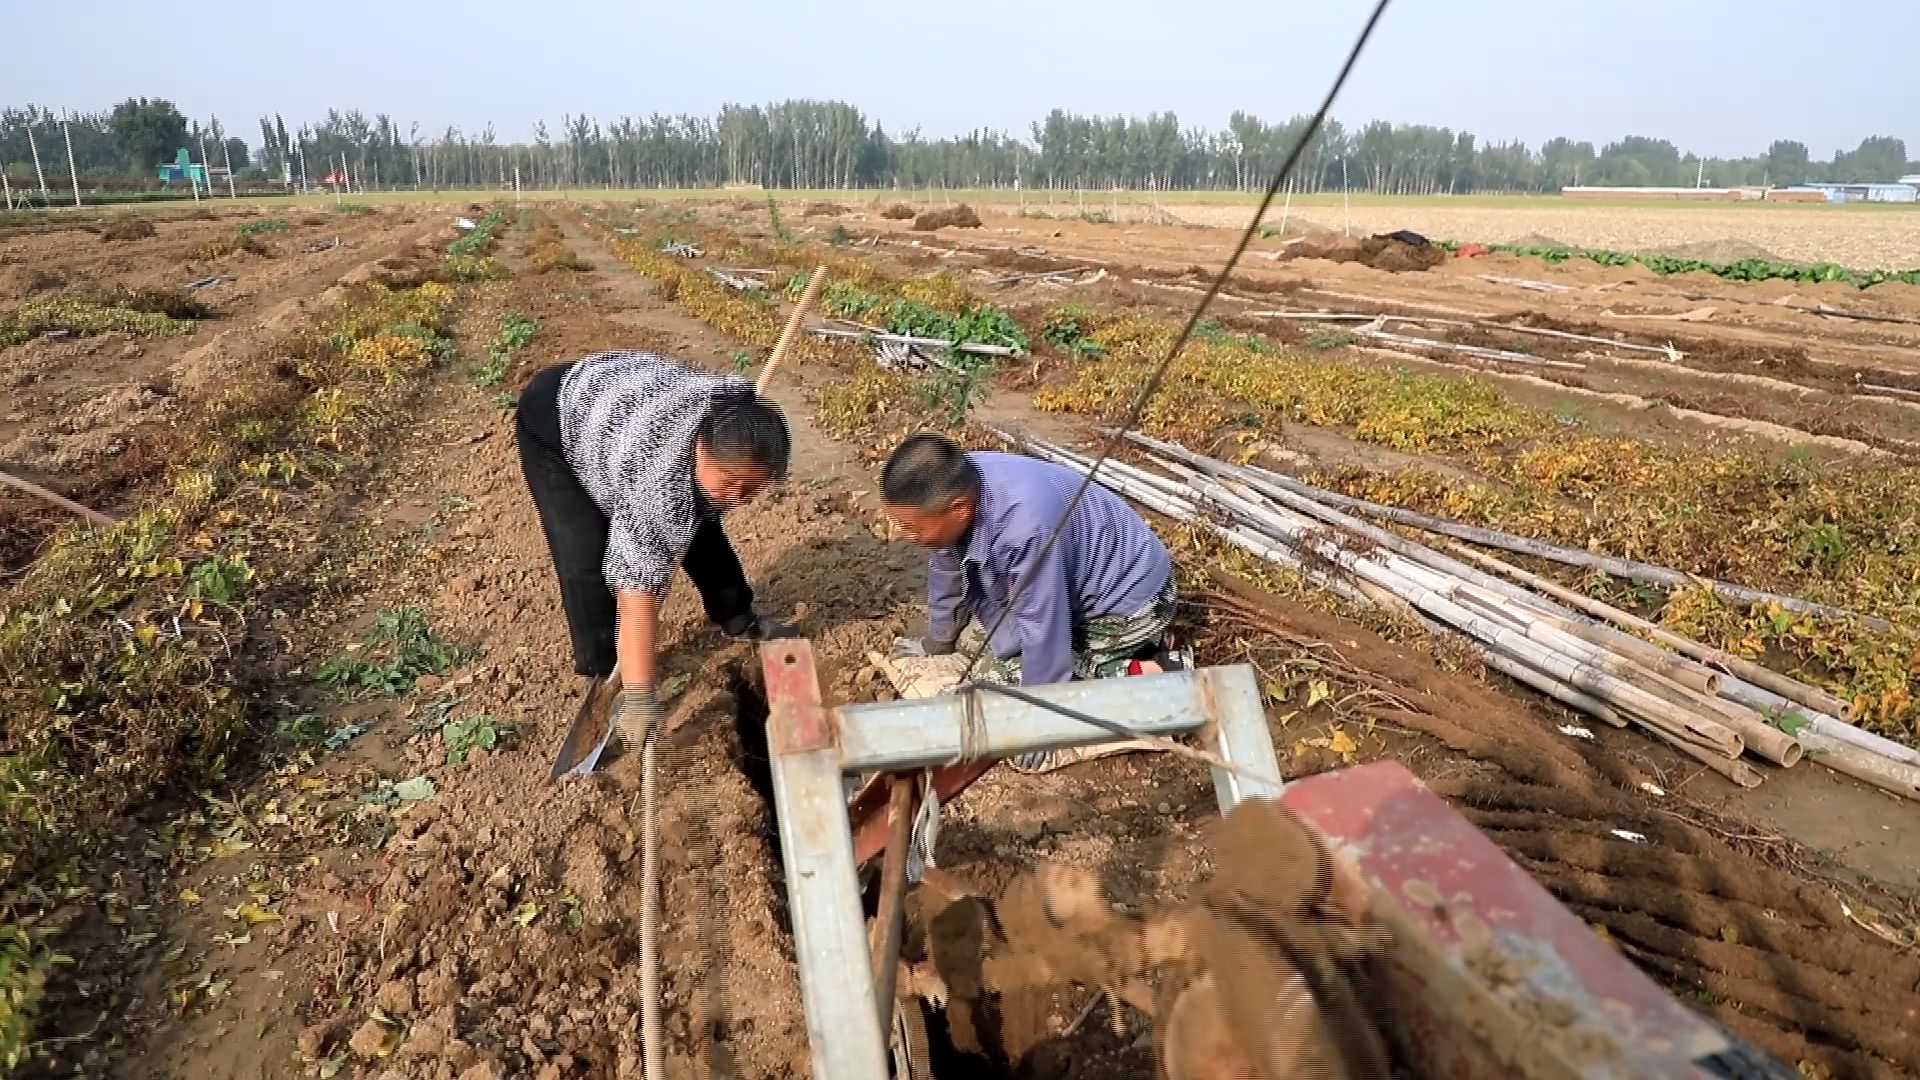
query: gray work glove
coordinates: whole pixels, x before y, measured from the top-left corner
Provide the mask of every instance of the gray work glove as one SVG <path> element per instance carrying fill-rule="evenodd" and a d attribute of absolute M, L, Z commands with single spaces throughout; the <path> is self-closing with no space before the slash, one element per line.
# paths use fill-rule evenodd
<path fill-rule="evenodd" d="M 612 717 L 615 740 L 623 752 L 638 752 L 643 746 L 648 735 L 658 731 L 663 722 L 663 711 L 651 688 L 622 689 L 616 700 Z"/>
<path fill-rule="evenodd" d="M 797 628 L 770 618 L 757 612 L 751 611 L 728 620 L 721 628 L 728 637 L 741 638 L 754 642 L 759 642 L 800 636 Z"/>

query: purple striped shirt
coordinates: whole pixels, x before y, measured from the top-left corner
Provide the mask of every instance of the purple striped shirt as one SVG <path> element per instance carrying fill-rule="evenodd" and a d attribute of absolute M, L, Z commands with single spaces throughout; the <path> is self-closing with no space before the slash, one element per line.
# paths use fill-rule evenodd
<path fill-rule="evenodd" d="M 1148 609 L 1171 576 L 1171 559 L 1164 545 L 1140 516 L 1116 494 L 1098 484 L 1090 485 L 1045 559 L 1039 557 L 1082 477 L 1065 467 L 1018 455 L 990 452 L 969 453 L 982 478 L 972 527 L 960 548 L 935 550 L 929 566 L 929 637 L 953 641 L 971 616 L 990 628 L 1007 608 L 1008 596 L 1022 580 L 1027 584 L 990 643 L 997 658 L 1021 655 L 1023 685 L 1043 685 L 1067 681 L 1073 672 L 1073 653 L 1085 621 L 1104 616 L 1127 616 Z"/>

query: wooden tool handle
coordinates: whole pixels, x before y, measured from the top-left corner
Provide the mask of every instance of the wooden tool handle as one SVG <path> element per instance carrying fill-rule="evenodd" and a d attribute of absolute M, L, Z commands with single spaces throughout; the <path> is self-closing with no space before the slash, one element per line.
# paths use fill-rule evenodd
<path fill-rule="evenodd" d="M 807 314 L 817 300 L 825 284 L 828 267 L 823 264 L 817 266 L 793 311 L 779 339 L 762 370 L 756 383 L 756 396 L 764 396 L 774 372 L 797 336 Z"/>
<path fill-rule="evenodd" d="M 116 519 L 61 496 L 43 487 L 7 473 L 0 472 L 0 484 L 39 498 L 50 504 L 80 516 L 94 525 L 105 527 L 114 524 Z"/>

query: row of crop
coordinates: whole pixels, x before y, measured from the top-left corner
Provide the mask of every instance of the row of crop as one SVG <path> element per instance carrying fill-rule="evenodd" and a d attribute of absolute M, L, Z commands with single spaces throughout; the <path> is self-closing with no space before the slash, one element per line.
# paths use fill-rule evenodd
<path fill-rule="evenodd" d="M 1783 280 L 1807 283 L 1841 283 L 1865 289 L 1888 281 L 1920 286 L 1920 269 L 1861 271 L 1830 263 L 1798 264 L 1752 258 L 1723 263 L 1692 258 L 1596 249 L 1493 244 L 1484 246 L 1493 251 L 1539 258 L 1556 265 L 1577 258 L 1608 266 L 1641 265 L 1661 275 L 1702 272 L 1733 281 L 1754 282 L 1770 280 Z M 1460 244 L 1450 241 L 1442 245 L 1455 251 Z"/>
<path fill-rule="evenodd" d="M 367 453 L 425 370 L 450 354 L 449 330 L 456 293 L 445 283 L 398 291 L 373 283 L 354 288 L 332 312 L 282 343 L 289 364 L 240 366 L 215 398 L 192 404 L 182 426 L 184 452 L 163 490 L 111 528 L 65 534 L 0 596 L 0 708 L 7 754 L 0 758 L 0 893 L 7 897 L 0 919 L 0 1067 L 24 1058 L 33 1005 L 60 955 L 41 919 L 54 896 L 72 900 L 116 823 L 165 793 L 197 790 L 229 773 L 253 723 L 246 686 L 250 629 L 271 615 L 262 580 L 282 548 L 266 536 L 302 500 L 294 495 Z"/>

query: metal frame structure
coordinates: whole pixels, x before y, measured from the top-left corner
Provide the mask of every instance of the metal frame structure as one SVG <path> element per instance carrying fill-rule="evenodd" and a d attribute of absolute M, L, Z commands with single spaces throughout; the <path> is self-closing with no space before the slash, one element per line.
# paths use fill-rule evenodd
<path fill-rule="evenodd" d="M 848 774 L 910 771 L 963 761 L 1000 759 L 1028 751 L 1075 747 L 1110 741 L 1114 736 L 1059 712 L 1008 697 L 978 694 L 824 708 L 810 643 L 803 639 L 785 639 L 761 646 L 769 708 L 768 729 L 775 801 L 815 1077 L 837 1080 L 887 1080 L 889 1055 L 873 978 L 843 778 Z M 1238 665 L 1130 678 L 1069 683 L 1032 691 L 1048 703 L 1103 717 L 1121 717 L 1138 732 L 1162 735 L 1198 732 L 1206 747 L 1244 772 L 1213 771 L 1222 812 L 1250 797 L 1279 798 L 1281 786 L 1249 778 L 1280 774 L 1253 670 Z"/>
<path fill-rule="evenodd" d="M 1220 768 L 1213 775 L 1223 813 L 1247 798 L 1276 798 L 1314 827 L 1369 887 L 1371 909 L 1392 929 L 1398 945 L 1380 978 L 1396 1015 L 1396 1045 L 1420 1075 L 1453 1080 L 1633 1080 L 1676 1077 L 1790 1080 L 1796 1074 L 1678 1002 L 1611 948 L 1466 820 L 1398 763 L 1379 762 L 1283 784 L 1253 671 L 1240 665 L 1166 674 L 1065 684 L 1033 691 L 1040 700 L 1156 734 L 1198 733 L 1207 748 L 1244 773 L 1277 778 L 1269 784 Z M 889 1050 L 862 906 L 844 776 L 986 762 L 1026 751 L 1096 744 L 1114 737 L 1075 718 L 1011 697 L 981 693 L 827 709 L 822 702 L 810 643 L 795 638 L 762 645 L 774 792 L 814 1075 L 821 1080 L 886 1080 Z M 897 847 L 904 806 L 887 819 Z M 911 797 L 896 784 L 895 803 Z"/>

